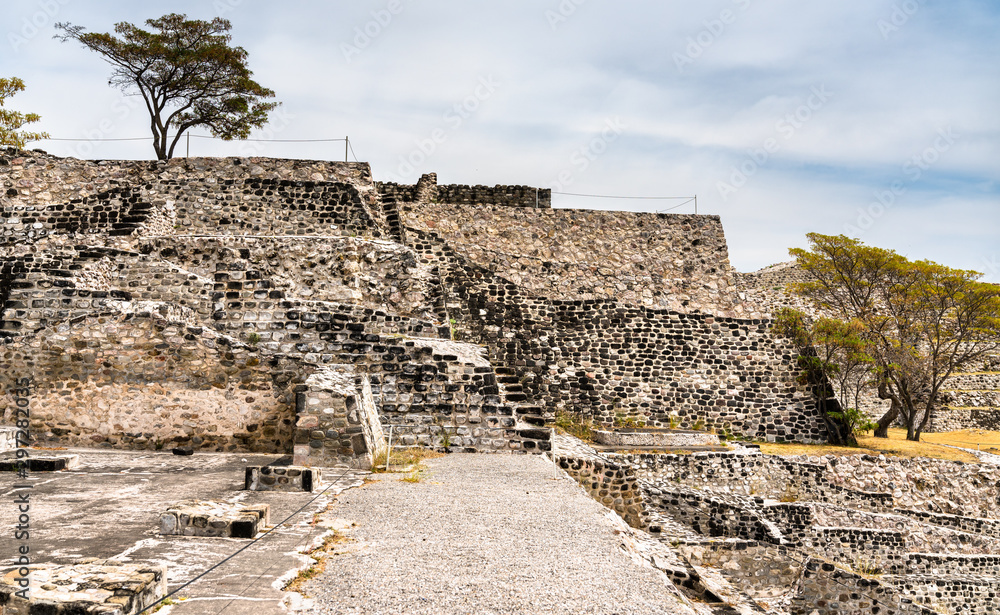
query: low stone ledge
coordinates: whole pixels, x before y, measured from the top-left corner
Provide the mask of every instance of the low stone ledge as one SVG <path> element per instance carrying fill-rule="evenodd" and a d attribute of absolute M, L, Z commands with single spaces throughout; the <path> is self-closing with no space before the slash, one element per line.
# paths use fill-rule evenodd
<path fill-rule="evenodd" d="M 166 568 L 162 566 L 128 565 L 112 561 L 94 560 L 82 560 L 79 564 L 64 566 L 50 564 L 30 566 L 28 593 L 18 595 L 24 588 L 18 582 L 21 578 L 19 569 L 4 571 L 0 577 L 0 612 L 4 615 L 135 615 L 167 595 Z"/>
<path fill-rule="evenodd" d="M 159 533 L 165 535 L 243 538 L 252 538 L 269 523 L 270 506 L 266 504 L 248 506 L 224 502 L 204 501 L 192 501 L 175 504 L 161 514 Z"/>
<path fill-rule="evenodd" d="M 594 432 L 594 438 L 598 443 L 609 446 L 632 447 L 670 447 L 693 446 L 721 446 L 717 435 L 703 432 L 682 430 L 656 429 L 617 429 L 615 430 L 598 430 Z"/>
<path fill-rule="evenodd" d="M 245 474 L 245 489 L 252 491 L 305 492 L 312 492 L 321 480 L 321 471 L 317 469 L 298 466 L 275 467 L 271 466 L 247 466 Z"/>
<path fill-rule="evenodd" d="M 21 466 L 22 462 L 27 462 L 27 469 L 31 472 L 49 472 L 66 470 L 76 468 L 79 464 L 79 455 L 68 455 L 65 456 L 28 457 L 20 460 L 12 458 L 7 458 L 0 460 L 0 472 L 9 472 L 14 471 Z"/>

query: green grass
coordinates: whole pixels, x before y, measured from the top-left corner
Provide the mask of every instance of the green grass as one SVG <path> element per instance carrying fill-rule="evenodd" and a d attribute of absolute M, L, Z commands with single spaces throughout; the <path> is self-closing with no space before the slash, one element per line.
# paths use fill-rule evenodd
<path fill-rule="evenodd" d="M 593 421 L 582 417 L 574 413 L 563 411 L 557 411 L 553 425 L 561 433 L 567 434 L 578 438 L 586 442 L 593 442 L 593 431 L 597 429 Z"/>

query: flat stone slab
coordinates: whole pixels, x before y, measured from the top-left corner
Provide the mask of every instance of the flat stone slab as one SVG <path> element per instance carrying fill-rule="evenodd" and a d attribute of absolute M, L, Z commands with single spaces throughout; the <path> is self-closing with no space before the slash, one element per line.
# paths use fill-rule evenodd
<path fill-rule="evenodd" d="M 4 615 L 31 615 L 43 613 L 47 615 L 135 615 L 167 594 L 165 566 L 131 565 L 111 561 L 91 559 L 89 563 L 70 565 L 41 564 L 29 567 L 28 592 L 23 592 L 21 569 L 5 570 L 0 578 L 0 612 Z"/>
<path fill-rule="evenodd" d="M 226 502 L 208 501 L 190 501 L 179 503 L 167 509 L 160 517 L 160 535 L 212 537 L 251 538 L 269 524 L 270 507 L 267 503 L 250 506 Z"/>
<path fill-rule="evenodd" d="M 250 491 L 311 492 L 318 486 L 321 480 L 321 471 L 317 469 L 298 466 L 247 466 L 245 473 L 245 489 Z"/>
<path fill-rule="evenodd" d="M 28 471 L 33 472 L 49 472 L 66 470 L 76 468 L 79 464 L 79 455 L 65 455 L 63 456 L 33 456 L 19 460 L 12 457 L 8 457 L 0 460 L 0 472 L 11 472 L 20 467 L 22 463 L 27 462 Z"/>
<path fill-rule="evenodd" d="M 369 473 L 345 468 L 324 469 L 322 490 L 287 493 L 242 491 L 245 466 L 281 465 L 286 455 L 198 452 L 192 457 L 173 456 L 170 451 L 125 451 L 105 449 L 74 449 L 57 453 L 79 455 L 80 466 L 68 472 L 31 473 L 31 553 L 32 563 L 68 564 L 91 556 L 135 564 L 166 566 L 168 590 L 176 589 L 211 569 L 206 575 L 182 589 L 180 596 L 189 598 L 170 607 L 171 615 L 200 615 L 217 612 L 227 605 L 222 615 L 289 615 L 282 603 L 289 593 L 280 590 L 298 571 L 314 563 L 302 553 L 321 543 L 326 528 L 312 522 L 338 494 L 352 493 Z M 250 540 L 210 537 L 182 537 L 158 534 L 160 514 L 175 504 L 188 501 L 237 501 L 244 505 L 269 504 L 272 523 L 289 518 L 285 526 L 236 555 Z M 13 532 L 19 513 L 13 502 L 13 486 L 24 482 L 13 473 L 0 473 L 0 493 L 7 493 L 12 505 L 0 504 L 0 570 L 12 564 L 17 544 Z M 234 557 L 215 569 L 210 568 L 230 556 Z"/>
<path fill-rule="evenodd" d="M 16 435 L 19 430 L 14 427 L 4 426 L 0 426 L 0 453 L 7 451 L 15 450 L 17 447 Z"/>
<path fill-rule="evenodd" d="M 599 430 L 594 432 L 594 437 L 597 442 L 606 446 L 629 447 L 678 447 L 701 446 L 721 446 L 717 435 L 703 432 L 683 430 L 655 429 L 617 429 L 615 430 Z"/>

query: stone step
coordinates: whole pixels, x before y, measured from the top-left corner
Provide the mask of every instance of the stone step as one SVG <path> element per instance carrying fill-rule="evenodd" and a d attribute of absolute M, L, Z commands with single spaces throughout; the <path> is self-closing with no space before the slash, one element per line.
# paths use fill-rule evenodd
<path fill-rule="evenodd" d="M 717 435 L 699 431 L 668 429 L 640 428 L 630 429 L 598 430 L 594 432 L 594 438 L 598 444 L 608 446 L 633 448 L 646 447 L 656 448 L 671 447 L 688 449 L 693 446 L 704 446 L 717 447 L 721 445 Z"/>
<path fill-rule="evenodd" d="M 518 418 L 524 422 L 535 427 L 542 427 L 546 425 L 546 420 L 542 417 L 538 416 L 524 415 L 519 413 Z"/>
<path fill-rule="evenodd" d="M 659 453 L 668 454 L 682 452 L 726 452 L 732 450 L 726 446 L 722 445 L 715 446 L 703 445 L 679 446 L 617 446 L 611 445 L 591 444 L 592 448 L 599 452 L 614 453 L 628 452 Z"/>

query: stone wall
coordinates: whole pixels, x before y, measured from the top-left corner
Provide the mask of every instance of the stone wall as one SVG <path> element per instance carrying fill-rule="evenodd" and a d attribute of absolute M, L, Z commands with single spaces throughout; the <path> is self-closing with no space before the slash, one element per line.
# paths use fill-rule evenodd
<path fill-rule="evenodd" d="M 910 599 L 892 585 L 873 578 L 869 578 L 836 568 L 833 564 L 811 559 L 805 565 L 798 592 L 790 603 L 789 612 L 793 615 L 871 615 L 877 613 L 906 613 L 916 615 L 935 615 L 934 611 L 912 605 Z"/>
<path fill-rule="evenodd" d="M 774 598 L 787 592 L 796 585 L 802 573 L 804 563 L 793 556 L 793 552 L 787 548 L 767 543 L 728 540 L 704 543 L 679 545 L 677 549 L 693 566 L 700 567 L 708 566 L 721 569 L 724 575 L 731 580 L 736 581 L 741 590 L 753 598 Z"/>
<path fill-rule="evenodd" d="M 896 509 L 896 513 L 915 519 L 919 521 L 968 533 L 1000 538 L 1000 520 L 933 513 L 929 512 L 905 509 Z"/>
<path fill-rule="evenodd" d="M 639 478 L 683 485 L 698 489 L 720 489 L 733 494 L 769 498 L 786 502 L 818 502 L 872 512 L 914 515 L 922 521 L 960 530 L 993 536 L 997 531 L 992 520 L 1000 517 L 1000 467 L 923 458 L 904 458 L 864 455 L 784 458 L 770 455 L 713 452 L 688 455 L 608 454 L 609 459 L 633 469 Z"/>
<path fill-rule="evenodd" d="M 263 452 L 285 452 L 292 433 L 295 381 L 308 375 L 310 366 L 274 357 L 263 358 L 256 351 L 206 329 L 169 320 L 154 312 L 108 312 L 60 323 L 29 338 L 19 338 L 0 347 L 6 371 L 0 381 L 0 417 L 4 423 L 13 420 L 14 406 L 8 391 L 20 376 L 32 376 L 31 429 L 34 442 L 57 441 L 63 444 L 125 448 L 163 448 L 187 443 L 206 450 L 247 450 Z"/>
<path fill-rule="evenodd" d="M 823 502 L 877 511 L 891 510 L 894 502 L 892 493 L 846 488 L 828 474 L 825 466 L 818 463 L 794 461 L 782 457 L 736 451 L 728 452 L 697 453 L 690 455 L 614 454 L 610 457 L 634 469 L 639 477 L 647 480 L 684 485 L 697 489 L 711 489 L 722 488 L 727 492 L 737 495 L 769 498 L 785 502 L 794 502 L 802 500 Z"/>
<path fill-rule="evenodd" d="M 648 506 L 669 515 L 672 519 L 692 528 L 696 532 L 706 537 L 722 537 L 781 544 L 781 534 L 759 513 L 759 506 L 764 501 L 754 502 L 729 494 L 701 492 L 682 485 L 677 485 L 664 481 L 653 482 L 643 481 L 641 485 Z"/>
<path fill-rule="evenodd" d="M 924 613 L 960 613 L 964 615 L 988 615 L 996 612 L 996 597 L 1000 591 L 1000 581 L 994 578 L 942 576 L 934 575 L 925 577 L 911 576 L 902 578 L 888 577 L 886 582 L 895 584 L 899 588 L 899 595 L 924 609 Z"/>
<path fill-rule="evenodd" d="M 556 436 L 553 446 L 553 455 L 558 466 L 581 485 L 593 498 L 618 514 L 632 527 L 643 529 L 649 526 L 649 518 L 641 490 L 634 472 L 617 464 L 576 440 L 562 436 Z"/>
<path fill-rule="evenodd" d="M 380 454 L 384 455 L 387 447 L 368 378 L 360 375 L 347 366 L 323 366 L 308 378 L 297 393 L 294 457 L 294 464 L 308 466 L 327 466 L 343 464 L 368 470 Z"/>
<path fill-rule="evenodd" d="M 464 185 L 438 185 L 436 174 L 424 174 L 416 185 L 408 185 L 389 182 L 377 182 L 376 186 L 381 196 L 399 202 L 413 202 L 417 201 L 481 206 L 488 205 L 497 205 L 506 207 L 551 208 L 551 189 L 519 185 L 474 186 Z"/>
<path fill-rule="evenodd" d="M 408 229 L 412 247 L 429 263 L 437 266 L 446 290 L 445 302 L 448 316 L 455 321 L 460 337 L 488 345 L 494 363 L 515 366 L 531 402 L 544 405 L 550 412 L 568 408 L 610 425 L 617 413 L 644 418 L 647 425 L 714 428 L 765 440 L 827 441 L 826 428 L 811 392 L 796 382 L 795 350 L 771 334 L 768 321 L 721 318 L 634 306 L 610 300 L 552 300 L 530 294 L 519 286 L 465 259 L 433 233 Z"/>
<path fill-rule="evenodd" d="M 403 205 L 403 222 L 411 229 L 432 232 L 458 254 L 531 293 L 554 299 L 614 299 L 628 305 L 730 316 L 747 316 L 736 289 L 722 226 L 718 216 L 650 214 L 588 210 L 532 209 L 499 206 L 424 203 Z"/>
<path fill-rule="evenodd" d="M 248 180 L 261 180 L 344 183 L 354 185 L 366 199 L 376 195 L 368 163 L 358 163 L 260 158 L 176 158 L 166 161 L 95 161 L 61 158 L 36 151 L 19 151 L 8 148 L 0 151 L 0 178 L 3 190 L 0 194 L 0 210 L 10 208 L 20 211 L 35 211 L 50 204 L 62 204 L 108 192 L 116 188 L 180 180 L 197 182 L 206 180 L 242 182 Z"/>
<path fill-rule="evenodd" d="M 491 189 L 439 186 L 431 175 L 411 187 L 375 186 L 365 165 L 255 159 L 198 159 L 157 162 L 84 162 L 19 151 L 0 160 L 6 216 L 0 264 L 0 338 L 30 344 L 79 319 L 145 313 L 176 326 L 211 329 L 265 361 L 290 361 L 304 364 L 301 380 L 323 365 L 348 365 L 368 377 L 383 418 L 394 425 L 403 441 L 471 450 L 537 450 L 548 446 L 546 433 L 532 431 L 556 410 L 573 410 L 610 424 L 619 412 L 645 418 L 651 425 L 715 428 L 767 440 L 825 441 L 825 427 L 809 391 L 795 383 L 794 351 L 772 337 L 766 321 L 721 318 L 691 311 L 739 312 L 719 218 L 708 216 L 663 216 L 610 212 L 575 212 L 522 206 L 533 188 L 500 186 Z M 539 268 L 512 261 L 502 267 L 478 246 L 490 239 L 492 223 L 505 225 L 494 247 L 547 263 Z M 419 219 L 402 220 L 399 203 L 407 204 Z M 439 235 L 436 222 L 452 226 L 448 239 Z M 653 307 L 658 296 L 681 311 Z M 24 367 L 35 360 L 30 351 L 18 351 Z"/>

